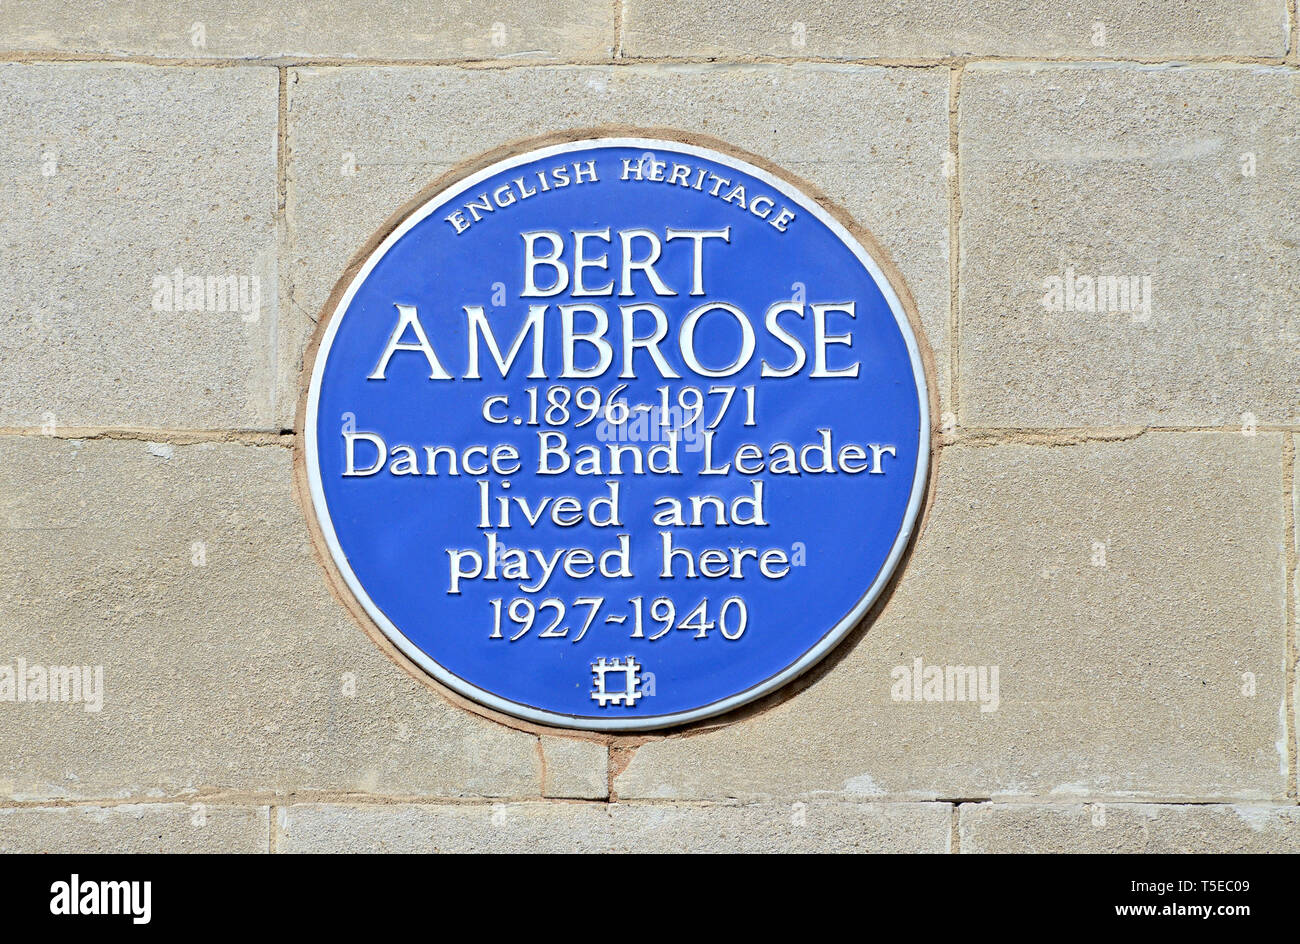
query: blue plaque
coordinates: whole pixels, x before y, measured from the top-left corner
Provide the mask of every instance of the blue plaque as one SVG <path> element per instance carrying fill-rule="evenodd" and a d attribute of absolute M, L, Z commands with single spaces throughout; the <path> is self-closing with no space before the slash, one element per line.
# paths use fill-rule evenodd
<path fill-rule="evenodd" d="M 417 204 L 344 278 L 328 306 L 311 373 L 303 424 L 304 456 L 312 508 L 330 555 L 350 593 L 401 652 L 442 684 L 493 709 L 543 724 L 610 731 L 661 728 L 715 715 L 771 692 L 812 666 L 845 636 L 878 598 L 905 550 L 926 492 L 930 445 L 928 390 L 917 336 L 882 266 L 847 226 L 784 177 L 717 149 L 650 138 L 594 137 L 518 152 L 460 178 Z"/>

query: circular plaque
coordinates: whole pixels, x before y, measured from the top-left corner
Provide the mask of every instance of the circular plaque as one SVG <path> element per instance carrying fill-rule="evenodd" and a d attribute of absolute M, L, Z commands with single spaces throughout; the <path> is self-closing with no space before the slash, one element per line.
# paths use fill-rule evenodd
<path fill-rule="evenodd" d="M 816 663 L 861 619 L 880 594 L 904 552 L 926 492 L 930 445 L 928 390 L 917 335 L 870 241 L 784 177 L 719 149 L 657 138 L 591 137 L 515 153 L 466 175 L 418 202 L 349 273 L 329 303 L 310 375 L 302 438 L 312 511 L 346 588 L 397 649 L 441 683 L 493 709 L 539 723 L 608 731 L 666 727 L 718 714 L 771 692 Z"/>

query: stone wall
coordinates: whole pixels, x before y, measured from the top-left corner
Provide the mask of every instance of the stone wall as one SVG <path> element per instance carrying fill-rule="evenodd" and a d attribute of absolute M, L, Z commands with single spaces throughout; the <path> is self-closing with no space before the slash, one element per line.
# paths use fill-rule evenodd
<path fill-rule="evenodd" d="M 1300 76 L 1295 0 L 1104 0 L 1089 4 L 819 0 L 815 3 L 547 0 L 525 3 L 107 2 L 0 5 L 0 161 L 10 178 L 0 197 L 0 457 L 0 665 L 102 667 L 102 703 L 0 701 L 0 850 L 622 850 L 1300 850 L 1296 773 L 1296 448 L 1300 430 Z M 670 127 L 719 137 L 809 180 L 872 232 L 900 266 L 933 352 L 943 434 L 933 509 L 896 589 L 874 622 L 783 695 L 669 737 L 579 736 L 491 719 L 407 673 L 375 645 L 329 590 L 291 481 L 301 359 L 326 296 L 351 256 L 396 208 L 458 161 L 539 132 L 606 124 Z M 998 667 L 999 704 L 895 701 L 892 669 L 915 662 Z M 233 280 L 240 303 L 177 311 L 166 285 L 178 274 Z M 1110 289 L 1089 305 L 1084 285 Z"/>

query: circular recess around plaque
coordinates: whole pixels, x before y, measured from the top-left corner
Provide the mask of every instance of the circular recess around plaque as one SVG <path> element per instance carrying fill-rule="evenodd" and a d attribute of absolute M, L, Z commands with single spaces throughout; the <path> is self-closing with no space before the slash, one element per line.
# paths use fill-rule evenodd
<path fill-rule="evenodd" d="M 491 709 L 543 724 L 612 732 L 663 728 L 710 717 L 770 693 L 811 667 L 847 635 L 879 598 L 904 554 L 927 495 L 931 451 L 930 394 L 906 290 L 872 239 L 845 216 L 772 167 L 716 142 L 651 133 L 591 132 L 502 150 L 431 187 L 377 235 L 343 275 L 322 316 L 300 421 L 308 512 L 347 592 L 400 653 L 443 685 Z"/>

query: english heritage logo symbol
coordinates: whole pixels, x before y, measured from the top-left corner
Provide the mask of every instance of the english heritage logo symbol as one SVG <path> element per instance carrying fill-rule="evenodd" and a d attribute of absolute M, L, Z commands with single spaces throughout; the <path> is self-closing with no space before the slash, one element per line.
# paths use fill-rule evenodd
<path fill-rule="evenodd" d="M 878 598 L 904 552 L 925 495 L 930 453 L 929 401 L 918 336 L 871 243 L 782 176 L 715 148 L 656 138 L 589 137 L 515 153 L 454 181 L 421 201 L 363 260 L 330 300 L 310 377 L 302 435 L 311 510 L 348 591 L 399 649 L 438 681 L 492 708 L 535 722 L 598 730 L 644 730 L 710 717 L 769 693 L 813 665 L 847 634 Z"/>

